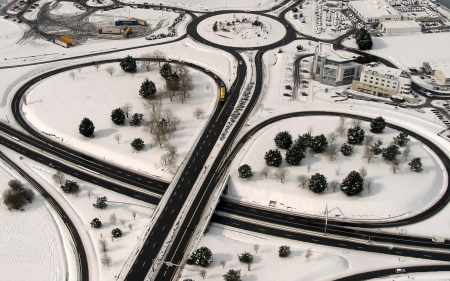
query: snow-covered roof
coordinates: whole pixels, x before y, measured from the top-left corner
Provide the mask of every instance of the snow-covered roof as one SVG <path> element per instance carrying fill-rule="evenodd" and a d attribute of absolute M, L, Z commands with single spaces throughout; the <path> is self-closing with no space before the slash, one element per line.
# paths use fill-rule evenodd
<path fill-rule="evenodd" d="M 382 24 L 383 28 L 388 28 L 386 29 L 393 28 L 408 28 L 415 27 L 421 29 L 421 27 L 417 22 L 413 21 L 389 21 L 387 22 L 383 22 Z"/>
<path fill-rule="evenodd" d="M 390 4 L 383 0 L 365 0 L 361 1 L 353 1 L 349 2 L 349 6 L 353 7 L 356 10 L 361 13 L 364 17 L 369 18 L 380 17 L 386 15 L 400 15 L 398 11 L 393 8 Z"/>
<path fill-rule="evenodd" d="M 450 77 L 450 60 L 443 60 L 441 61 L 434 61 L 426 62 L 430 67 L 433 70 L 438 70 L 446 77 Z"/>
<path fill-rule="evenodd" d="M 402 75 L 402 70 L 393 68 L 387 67 L 383 65 L 369 66 L 371 65 L 364 65 L 363 70 L 364 71 L 370 71 L 375 72 L 381 75 L 387 75 L 396 77 L 400 77 L 401 73 Z"/>
<path fill-rule="evenodd" d="M 355 58 L 344 56 L 345 55 L 339 53 L 335 50 L 334 49 L 332 44 L 328 43 L 320 42 L 318 46 L 317 45 L 318 50 L 318 54 L 323 57 L 327 57 L 328 60 L 330 60 L 338 62 L 353 61 L 354 59 Z"/>

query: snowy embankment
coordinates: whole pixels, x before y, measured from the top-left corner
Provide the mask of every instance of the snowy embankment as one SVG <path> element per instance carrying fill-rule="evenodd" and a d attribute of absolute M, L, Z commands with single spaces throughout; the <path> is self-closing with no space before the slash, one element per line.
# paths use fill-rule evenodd
<path fill-rule="evenodd" d="M 204 246 L 210 248 L 213 254 L 213 263 L 205 268 L 206 274 L 205 279 L 215 281 L 224 280 L 222 276 L 230 269 L 240 269 L 242 280 L 276 280 L 303 281 L 330 280 L 358 273 L 380 269 L 396 267 L 404 267 L 418 265 L 445 264 L 440 262 L 389 255 L 378 254 L 331 247 L 281 238 L 213 223 L 208 233 L 204 235 L 197 248 Z M 203 267 L 187 265 L 181 273 L 182 279 L 203 280 L 199 273 Z M 250 272 L 246 265 L 239 262 L 237 256 L 245 251 L 251 253 L 254 257 Z M 291 255 L 286 258 L 280 258 L 277 251 L 281 245 L 290 245 Z M 428 280 L 436 280 L 443 274 L 427 273 Z M 309 259 L 305 256 L 309 249 L 311 255 Z M 255 245 L 260 246 L 256 253 Z M 224 261 L 225 265 L 220 264 Z"/>
<path fill-rule="evenodd" d="M 18 179 L 28 188 L 32 189 L 36 196 L 32 203 L 24 206 L 25 211 L 7 211 L 2 203 L 0 210 L 0 224 L 2 228 L 0 235 L 1 244 L 0 263 L 1 280 L 31 280 L 42 281 L 77 280 L 75 260 L 74 246 L 65 225 L 60 219 L 58 214 L 34 188 L 1 161 L 0 163 L 0 193 L 2 194 L 8 188 L 7 181 L 14 179 Z M 14 161 L 19 162 L 18 155 L 9 155 Z M 6 148 L 1 150 L 6 153 Z"/>

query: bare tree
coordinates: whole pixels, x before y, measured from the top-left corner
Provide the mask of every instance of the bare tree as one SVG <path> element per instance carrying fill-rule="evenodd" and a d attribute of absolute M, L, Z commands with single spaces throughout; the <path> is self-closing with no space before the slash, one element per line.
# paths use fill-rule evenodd
<path fill-rule="evenodd" d="M 166 58 L 166 54 L 164 52 L 157 50 L 155 50 L 152 55 L 154 58 L 158 59 L 159 68 L 161 68 L 161 64 L 160 64 L 162 60 Z"/>
<path fill-rule="evenodd" d="M 299 188 L 300 187 L 305 188 L 308 184 L 309 180 L 308 176 L 304 175 L 299 175 L 301 176 L 298 176 L 297 180 Z"/>
<path fill-rule="evenodd" d="M 122 105 L 122 109 L 126 116 L 127 119 L 129 116 L 129 114 L 131 114 L 133 107 L 130 103 L 126 103 L 123 107 Z"/>
<path fill-rule="evenodd" d="M 365 138 L 364 141 L 366 145 L 370 145 L 374 139 L 374 136 L 371 134 L 367 134 L 366 136 L 365 134 Z"/>
<path fill-rule="evenodd" d="M 280 180 L 281 183 L 285 183 L 284 182 L 286 178 L 289 174 L 290 173 L 288 169 L 284 168 L 280 168 L 276 170 L 274 174 L 276 178 Z"/>
<path fill-rule="evenodd" d="M 134 219 L 136 219 L 136 210 L 135 212 L 134 210 L 132 214 Z"/>
<path fill-rule="evenodd" d="M 311 166 L 309 163 L 307 166 L 307 172 L 309 173 L 311 170 Z"/>
<path fill-rule="evenodd" d="M 310 126 L 309 125 L 308 130 L 307 132 L 312 135 L 314 131 L 314 130 L 313 126 Z"/>
<path fill-rule="evenodd" d="M 117 133 L 114 135 L 114 137 L 117 141 L 118 145 L 119 144 L 122 137 L 121 134 Z"/>
<path fill-rule="evenodd" d="M 376 157 L 374 152 L 373 151 L 370 146 L 366 146 L 364 147 L 363 156 L 361 157 L 366 158 L 367 158 L 367 163 L 371 163 L 372 159 L 374 159 Z"/>
<path fill-rule="evenodd" d="M 332 145 L 328 147 L 324 154 L 327 156 L 330 161 L 334 161 L 336 158 L 338 154 L 338 151 L 336 146 L 334 145 Z"/>
<path fill-rule="evenodd" d="M 70 71 L 72 72 L 69 72 L 69 76 L 74 80 L 74 79 L 76 75 L 74 71 Z"/>
<path fill-rule="evenodd" d="M 106 253 L 102 256 L 101 261 L 102 265 L 109 267 L 111 265 L 112 261 L 111 257 L 109 256 Z"/>
<path fill-rule="evenodd" d="M 79 69 L 78 67 L 78 73 L 81 74 L 82 70 L 81 66 Z"/>
<path fill-rule="evenodd" d="M 340 116 L 339 121 L 340 119 L 340 124 L 342 124 L 342 126 L 345 122 L 347 118 L 348 117 L 342 116 Z"/>
<path fill-rule="evenodd" d="M 65 180 L 65 176 L 62 172 L 58 170 L 57 172 L 56 170 L 56 173 L 52 175 L 52 178 L 56 183 L 63 184 Z"/>
<path fill-rule="evenodd" d="M 200 275 L 201 275 L 204 280 L 206 276 L 206 270 L 205 269 L 201 269 L 200 271 Z"/>
<path fill-rule="evenodd" d="M 305 254 L 305 258 L 309 261 L 312 256 L 312 252 L 311 249 L 308 249 Z"/>
<path fill-rule="evenodd" d="M 119 220 L 124 227 L 125 227 L 125 224 L 126 220 L 124 219 L 119 219 Z"/>
<path fill-rule="evenodd" d="M 89 191 L 88 191 L 88 196 L 89 200 L 91 196 L 91 192 Z"/>
<path fill-rule="evenodd" d="M 336 132 L 332 132 L 328 134 L 327 137 L 328 142 L 330 146 L 333 146 L 334 142 L 336 141 L 338 137 L 338 133 Z"/>
<path fill-rule="evenodd" d="M 93 65 L 96 69 L 97 71 L 97 73 L 100 67 L 100 65 L 96 62 L 95 61 Z"/>
<path fill-rule="evenodd" d="M 148 110 L 152 109 L 152 112 L 156 112 L 154 111 L 158 109 L 162 106 L 162 104 L 161 100 L 157 99 L 149 99 L 151 100 L 146 100 L 143 104 L 144 108 L 146 108 Z"/>
<path fill-rule="evenodd" d="M 399 171 L 401 167 L 401 163 L 397 160 L 394 160 L 390 162 L 391 170 L 394 173 L 392 174 L 396 174 Z"/>
<path fill-rule="evenodd" d="M 172 102 L 175 95 L 175 92 L 179 91 L 180 87 L 179 82 L 174 79 L 173 79 L 168 83 L 166 85 L 166 89 L 169 94 L 170 100 Z"/>
<path fill-rule="evenodd" d="M 339 137 L 343 137 L 344 133 L 345 135 L 346 130 L 347 130 L 345 125 L 342 122 L 336 129 L 335 131 L 341 136 Z"/>
<path fill-rule="evenodd" d="M 360 127 L 362 122 L 362 120 L 360 119 L 354 118 L 353 117 L 351 121 L 354 128 L 355 127 Z"/>
<path fill-rule="evenodd" d="M 145 67 L 147 71 L 150 71 L 150 69 L 152 65 L 152 61 L 149 60 L 149 57 L 150 59 L 152 55 L 149 53 L 145 54 L 143 54 L 141 58 L 142 58 L 141 63 L 141 65 Z"/>
<path fill-rule="evenodd" d="M 193 113 L 194 117 L 198 118 L 197 119 L 201 118 L 204 114 L 205 112 L 203 108 L 202 107 L 198 107 L 194 109 Z"/>
<path fill-rule="evenodd" d="M 106 253 L 108 249 L 108 245 L 105 239 L 101 239 L 99 240 L 100 248 L 101 252 Z"/>
<path fill-rule="evenodd" d="M 158 145 L 161 147 L 159 148 L 163 148 L 163 144 L 165 144 L 168 140 L 168 136 L 162 130 L 157 127 L 159 129 L 153 130 L 153 142 Z"/>
<path fill-rule="evenodd" d="M 260 246 L 258 244 L 254 244 L 254 246 L 253 247 L 256 253 L 258 252 Z"/>
<path fill-rule="evenodd" d="M 178 156 L 177 149 L 176 147 L 170 145 L 166 145 L 165 148 L 168 153 L 171 157 L 175 159 Z"/>
<path fill-rule="evenodd" d="M 223 267 L 224 268 L 226 264 L 226 261 L 225 260 L 221 260 L 220 262 Z"/>
<path fill-rule="evenodd" d="M 109 220 L 111 224 L 115 225 L 117 221 L 117 218 L 115 214 L 114 213 L 110 215 Z"/>
<path fill-rule="evenodd" d="M 269 166 L 265 166 L 262 171 L 263 172 L 261 172 L 264 176 L 266 180 L 271 174 L 271 168 Z"/>
<path fill-rule="evenodd" d="M 339 167 L 335 170 L 335 174 L 338 175 L 340 174 L 340 167 Z"/>
<path fill-rule="evenodd" d="M 403 155 L 405 159 L 406 160 L 407 160 L 411 153 L 410 145 L 409 147 L 407 144 L 403 151 Z"/>
<path fill-rule="evenodd" d="M 369 194 L 370 194 L 371 183 L 370 179 L 368 179 L 365 184 L 366 188 L 367 189 Z"/>
<path fill-rule="evenodd" d="M 111 66 L 110 66 L 106 68 L 107 73 L 110 74 L 111 77 L 114 73 L 115 71 L 115 68 Z"/>
<path fill-rule="evenodd" d="M 333 191 L 334 193 L 339 185 L 340 185 L 338 181 L 334 180 L 328 183 L 329 187 L 333 189 Z"/>
<path fill-rule="evenodd" d="M 367 171 L 365 167 L 363 166 L 362 166 L 359 171 L 360 174 L 363 179 L 367 176 Z"/>
<path fill-rule="evenodd" d="M 131 232 L 133 227 L 132 224 L 128 224 L 128 228 L 129 228 Z"/>
<path fill-rule="evenodd" d="M 192 80 L 190 75 L 189 73 L 189 69 L 184 66 L 181 66 L 177 68 L 177 72 L 179 76 L 179 80 L 180 90 L 184 99 L 186 99 L 188 96 L 189 90 L 190 92 L 193 88 Z"/>

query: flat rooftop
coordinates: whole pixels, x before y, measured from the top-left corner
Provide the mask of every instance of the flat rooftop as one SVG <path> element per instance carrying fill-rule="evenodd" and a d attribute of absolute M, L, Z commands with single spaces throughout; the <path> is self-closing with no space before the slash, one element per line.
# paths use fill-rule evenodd
<path fill-rule="evenodd" d="M 351 1 L 350 0 L 349 5 L 362 14 L 367 18 L 371 18 L 384 16 L 389 15 L 400 15 L 400 13 L 384 0 L 363 0 L 361 1 Z"/>
<path fill-rule="evenodd" d="M 413 21 L 389 21 L 387 22 L 383 22 L 381 23 L 384 28 L 409 28 L 413 27 L 421 29 L 421 27 L 417 22 Z"/>
<path fill-rule="evenodd" d="M 379 73 L 377 74 L 386 75 L 390 75 L 396 77 L 400 77 L 403 71 L 402 70 L 393 68 L 387 67 L 383 65 L 372 66 L 368 65 L 364 65 L 363 70 L 364 71 L 370 70 L 371 71 Z"/>

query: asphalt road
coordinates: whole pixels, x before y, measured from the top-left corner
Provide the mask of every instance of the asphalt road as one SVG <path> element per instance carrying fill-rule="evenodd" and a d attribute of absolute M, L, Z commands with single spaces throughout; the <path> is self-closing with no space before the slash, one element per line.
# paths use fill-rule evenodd
<path fill-rule="evenodd" d="M 76 247 L 78 254 L 77 259 L 78 259 L 77 263 L 79 264 L 78 269 L 78 275 L 81 280 L 89 280 L 89 271 L 86 253 L 80 236 L 79 235 L 75 226 L 68 216 L 64 210 L 54 198 L 36 181 L 24 171 L 10 159 L 0 151 L 0 158 L 5 162 L 13 169 L 17 172 L 35 188 L 40 192 L 43 197 L 55 210 L 58 213 L 70 232 L 72 239 Z"/>
<path fill-rule="evenodd" d="M 380 270 L 361 273 L 356 274 L 341 278 L 335 279 L 335 281 L 355 281 L 366 280 L 376 278 L 386 277 L 392 275 L 396 275 L 396 277 L 401 277 L 401 275 L 405 275 L 409 277 L 409 273 L 433 272 L 446 271 L 450 271 L 450 266 L 446 265 L 432 265 L 428 266 L 422 266 L 402 267 L 400 266 L 387 269 Z M 406 273 L 396 273 L 396 269 L 404 269 Z"/>

